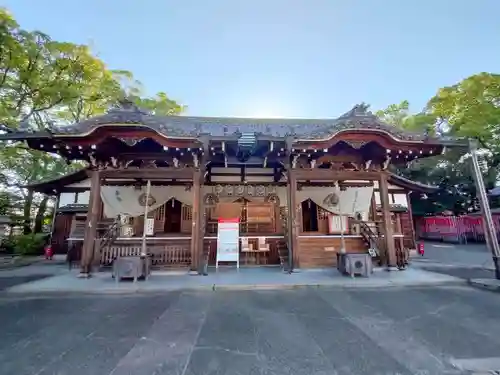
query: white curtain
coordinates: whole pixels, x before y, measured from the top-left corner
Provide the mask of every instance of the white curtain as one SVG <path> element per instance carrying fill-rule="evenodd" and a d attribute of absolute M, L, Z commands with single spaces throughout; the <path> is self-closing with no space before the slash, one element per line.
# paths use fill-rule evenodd
<path fill-rule="evenodd" d="M 333 187 L 310 187 L 304 186 L 302 189 L 296 192 L 296 200 L 298 204 L 305 200 L 310 199 L 324 209 L 332 213 L 353 216 L 357 213 L 362 213 L 363 220 L 367 220 L 370 208 L 371 201 L 373 194 L 374 187 L 348 187 L 343 191 L 338 191 Z M 280 207 L 287 206 L 287 187 L 280 186 L 276 188 L 276 193 L 280 200 Z M 324 199 L 330 194 L 335 192 L 339 195 L 339 203 L 335 206 L 325 206 Z M 239 197 L 236 196 L 225 199 L 221 197 L 221 202 L 228 202 L 236 200 Z M 212 192 L 212 188 L 205 186 L 204 194 Z"/>
<path fill-rule="evenodd" d="M 298 203 L 308 199 L 311 199 L 315 204 L 328 211 L 340 215 L 340 214 L 353 216 L 357 213 L 361 213 L 364 219 L 368 215 L 373 193 L 373 187 L 348 187 L 343 191 L 339 191 L 332 187 L 304 187 L 296 193 Z M 339 198 L 338 203 L 334 206 L 329 206 L 325 205 L 324 201 L 327 196 L 335 192 Z"/>
<path fill-rule="evenodd" d="M 103 186 L 101 189 L 101 196 L 104 208 L 104 217 L 113 218 L 119 215 L 126 215 L 130 217 L 136 217 L 144 214 L 144 207 L 141 203 L 145 201 L 146 189 L 145 185 L 139 190 L 132 186 Z M 187 189 L 183 186 L 151 186 L 149 202 L 154 202 L 148 207 L 148 212 L 152 211 L 161 206 L 173 198 L 187 205 L 192 205 L 192 198 L 193 192 Z"/>

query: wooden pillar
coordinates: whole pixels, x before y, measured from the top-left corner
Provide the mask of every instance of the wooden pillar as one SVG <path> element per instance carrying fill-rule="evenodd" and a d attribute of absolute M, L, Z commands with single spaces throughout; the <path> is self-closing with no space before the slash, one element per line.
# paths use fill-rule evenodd
<path fill-rule="evenodd" d="M 298 230 L 299 222 L 297 218 L 297 205 L 296 198 L 297 184 L 297 180 L 293 169 L 290 168 L 288 171 L 287 200 L 288 212 L 289 217 L 288 222 L 288 235 L 289 257 L 291 261 L 291 265 L 290 270 L 300 265 L 299 256 L 298 236 L 299 232 Z"/>
<path fill-rule="evenodd" d="M 209 257 L 209 254 L 205 254 L 204 243 L 206 227 L 206 210 L 203 193 L 203 188 L 204 174 L 202 171 L 200 179 L 199 192 L 200 200 L 199 198 L 198 220 L 199 224 L 198 229 L 197 242 L 198 264 L 198 270 L 200 274 L 204 272 L 203 268 L 205 260 L 205 256 Z M 210 248 L 206 249 L 209 253 Z M 208 258 L 206 261 L 208 262 Z"/>
<path fill-rule="evenodd" d="M 404 236 L 403 229 L 401 221 L 401 213 L 395 213 L 394 218 L 395 216 L 396 227 L 395 229 L 397 234 L 400 235 L 397 240 L 398 240 L 399 245 L 399 249 L 402 250 L 404 249 Z"/>
<path fill-rule="evenodd" d="M 200 188 L 201 172 L 199 169 L 194 171 L 193 178 L 192 192 L 193 194 L 192 217 L 191 242 L 191 271 L 195 271 L 198 269 L 200 258 L 201 252 L 199 248 L 199 239 L 201 222 L 200 221 L 200 197 L 201 193 Z"/>
<path fill-rule="evenodd" d="M 416 227 L 413 219 L 413 215 L 411 203 L 411 191 L 406 194 L 408 213 L 409 219 L 409 223 L 411 230 L 411 248 L 416 249 L 416 243 L 417 239 L 416 234 Z"/>
<path fill-rule="evenodd" d="M 204 242 L 206 227 L 206 210 L 204 198 L 204 190 L 203 188 L 205 180 L 205 175 L 207 171 L 207 163 L 210 159 L 210 137 L 206 135 L 202 135 L 199 139 L 202 145 L 203 153 L 199 161 L 198 191 L 198 209 L 197 218 L 198 222 L 196 244 L 197 259 L 198 259 L 197 265 L 198 273 L 202 274 L 204 271 L 205 254 L 204 249 Z M 206 251 L 210 251 L 210 247 L 209 249 Z"/>
<path fill-rule="evenodd" d="M 101 198 L 100 194 L 101 190 L 101 182 L 100 173 L 97 169 L 91 172 L 91 182 L 88 214 L 85 226 L 84 239 L 81 257 L 81 273 L 88 275 L 92 272 L 91 271 L 94 255 L 95 240 L 97 235 L 97 226 L 100 215 L 101 207 Z"/>
<path fill-rule="evenodd" d="M 386 255 L 387 265 L 389 269 L 396 266 L 396 251 L 394 239 L 393 234 L 394 234 L 393 229 L 391 218 L 390 205 L 388 183 L 388 178 L 386 173 L 382 171 L 380 179 L 379 185 L 381 204 L 383 224 L 384 239 L 386 246 Z"/>
<path fill-rule="evenodd" d="M 375 195 L 377 195 L 377 193 L 380 197 L 380 193 L 379 190 L 374 190 L 373 193 L 370 203 L 370 211 L 369 216 L 367 221 L 373 221 L 373 222 L 377 221 L 377 205 Z"/>

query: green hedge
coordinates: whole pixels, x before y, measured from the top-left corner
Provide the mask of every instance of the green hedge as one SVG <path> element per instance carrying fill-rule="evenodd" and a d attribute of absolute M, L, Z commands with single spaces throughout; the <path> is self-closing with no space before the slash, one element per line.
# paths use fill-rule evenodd
<path fill-rule="evenodd" d="M 12 238 L 3 240 L 1 245 L 2 251 L 9 254 L 24 255 L 43 255 L 44 251 L 44 246 L 46 243 L 49 234 L 43 233 L 38 233 L 36 234 L 21 235 L 13 236 Z"/>

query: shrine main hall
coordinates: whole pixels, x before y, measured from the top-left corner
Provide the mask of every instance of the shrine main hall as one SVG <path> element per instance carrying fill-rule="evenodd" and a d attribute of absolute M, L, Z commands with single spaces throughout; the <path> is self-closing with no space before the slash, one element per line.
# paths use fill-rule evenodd
<path fill-rule="evenodd" d="M 154 268 L 175 268 L 197 270 L 205 264 L 230 264 L 237 262 L 239 266 L 279 266 L 288 271 L 299 268 L 328 267 L 336 265 L 338 253 L 371 253 L 374 263 L 389 267 L 398 267 L 406 250 L 415 248 L 415 237 L 409 200 L 410 194 L 429 194 L 437 188 L 407 180 L 391 172 L 393 166 L 404 167 L 415 160 L 442 153 L 446 144 L 444 140 L 406 131 L 385 123 L 368 111 L 366 105 L 358 105 L 337 119 L 274 119 L 155 116 L 125 101 L 101 116 L 66 126 L 54 126 L 43 131 L 18 130 L 0 136 L 0 140 L 25 142 L 29 148 L 55 154 L 69 161 L 85 161 L 88 166 L 80 171 L 52 180 L 33 183 L 29 188 L 58 198 L 51 243 L 58 253 L 76 247 L 80 250 L 82 273 L 110 265 L 116 257 L 149 254 Z"/>

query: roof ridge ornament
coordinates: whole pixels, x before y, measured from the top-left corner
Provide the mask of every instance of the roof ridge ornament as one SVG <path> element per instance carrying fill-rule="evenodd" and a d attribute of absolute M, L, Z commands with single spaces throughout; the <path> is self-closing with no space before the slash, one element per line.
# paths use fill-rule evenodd
<path fill-rule="evenodd" d="M 117 105 L 113 106 L 106 112 L 109 113 L 124 112 L 128 112 L 146 115 L 149 114 L 147 111 L 140 108 L 138 106 L 132 99 L 128 97 L 124 97 L 118 101 Z"/>
<path fill-rule="evenodd" d="M 338 118 L 362 117 L 376 117 L 372 112 L 368 110 L 370 106 L 370 105 L 363 102 L 355 105 L 352 109 L 341 116 Z"/>

